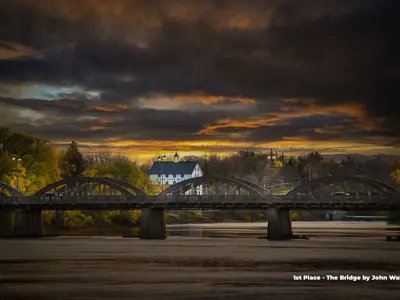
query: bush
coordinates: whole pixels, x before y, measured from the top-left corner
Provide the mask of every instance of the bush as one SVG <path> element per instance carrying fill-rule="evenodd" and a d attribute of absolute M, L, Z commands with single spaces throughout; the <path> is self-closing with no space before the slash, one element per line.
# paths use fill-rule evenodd
<path fill-rule="evenodd" d="M 247 222 L 252 222 L 252 219 L 250 215 L 244 215 L 243 218 L 244 221 Z"/>

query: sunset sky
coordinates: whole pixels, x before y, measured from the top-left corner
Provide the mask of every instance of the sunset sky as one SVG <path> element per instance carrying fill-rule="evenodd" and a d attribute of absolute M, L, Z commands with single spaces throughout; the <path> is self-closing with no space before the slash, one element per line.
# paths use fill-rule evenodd
<path fill-rule="evenodd" d="M 128 155 L 134 159 L 144 160 L 158 154 L 179 152 L 183 155 L 212 153 L 229 154 L 245 147 L 260 152 L 273 147 L 294 155 L 318 150 L 323 153 L 399 154 L 400 136 L 400 114 L 396 109 L 400 96 L 399 53 L 400 1 L 350 0 L 306 0 L 188 1 L 68 0 L 0 0 L 0 126 L 50 139 L 60 148 L 74 139 L 84 152 L 100 151 Z"/>

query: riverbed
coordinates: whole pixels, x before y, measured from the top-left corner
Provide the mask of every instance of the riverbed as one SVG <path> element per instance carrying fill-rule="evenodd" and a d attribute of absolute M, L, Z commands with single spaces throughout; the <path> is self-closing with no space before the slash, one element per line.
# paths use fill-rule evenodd
<path fill-rule="evenodd" d="M 308 232 L 311 239 L 271 242 L 264 239 L 240 234 L 244 230 L 265 230 L 264 224 L 217 224 L 184 226 L 193 228 L 220 230 L 220 237 L 174 236 L 163 241 L 131 239 L 116 237 L 68 237 L 33 239 L 0 239 L 0 299 L 49 299 L 175 299 L 325 299 L 398 299 L 400 292 L 400 280 L 353 281 L 357 276 L 386 275 L 400 275 L 400 242 L 385 242 L 386 224 L 377 222 L 320 222 L 293 223 L 295 233 Z M 354 279 L 327 281 L 328 275 L 339 276 L 349 275 Z M 320 276 L 320 280 L 304 280 L 305 275 Z M 301 280 L 294 280 L 293 275 L 300 276 Z"/>

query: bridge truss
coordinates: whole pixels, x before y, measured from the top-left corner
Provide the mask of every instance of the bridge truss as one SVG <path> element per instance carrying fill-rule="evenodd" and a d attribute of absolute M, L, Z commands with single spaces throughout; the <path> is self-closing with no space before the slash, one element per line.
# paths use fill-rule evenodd
<path fill-rule="evenodd" d="M 101 177 L 71 177 L 51 184 L 37 191 L 33 196 L 39 196 L 49 194 L 54 194 L 54 196 L 100 196 L 115 195 L 113 196 L 122 195 L 147 195 L 144 191 L 128 183 L 116 179 Z"/>
<path fill-rule="evenodd" d="M 397 196 L 397 189 L 385 183 L 372 179 L 364 177 L 358 176 L 328 176 L 322 178 L 316 179 L 298 186 L 293 189 L 288 193 L 286 194 L 289 198 L 303 193 L 314 194 L 324 194 L 332 192 L 332 189 L 328 188 L 331 186 L 340 186 L 344 192 L 356 192 L 361 188 L 368 193 L 378 192 L 379 194 L 386 195 Z M 358 186 L 355 191 L 349 187 L 349 183 L 357 184 Z"/>
<path fill-rule="evenodd" d="M 5 197 L 12 196 L 23 196 L 24 194 L 20 192 L 20 191 L 11 186 L 4 183 L 0 182 L 0 196 L 7 196 Z"/>
<path fill-rule="evenodd" d="M 197 177 L 185 180 L 169 187 L 158 195 L 193 195 L 200 194 L 205 196 L 208 195 L 265 195 L 268 191 L 260 186 L 249 181 L 237 178 L 229 177 L 207 176 Z"/>
<path fill-rule="evenodd" d="M 282 207 L 294 209 L 346 209 L 381 210 L 400 209 L 400 199 L 395 188 L 381 182 L 363 177 L 333 176 L 318 179 L 296 187 L 285 195 L 274 194 L 258 185 L 242 179 L 229 177 L 206 176 L 189 179 L 173 185 L 157 195 L 148 195 L 142 190 L 130 184 L 120 180 L 101 177 L 79 177 L 69 178 L 53 183 L 38 191 L 32 196 L 24 196 L 15 189 L 0 182 L 0 209 L 14 209 L 18 207 L 36 207 L 40 209 L 131 209 L 153 208 L 176 209 L 267 209 L 271 207 Z M 349 196 L 346 192 L 338 196 L 331 192 L 334 185 L 342 186 L 345 191 L 350 186 L 358 188 L 363 186 L 363 191 L 370 191 Z"/>

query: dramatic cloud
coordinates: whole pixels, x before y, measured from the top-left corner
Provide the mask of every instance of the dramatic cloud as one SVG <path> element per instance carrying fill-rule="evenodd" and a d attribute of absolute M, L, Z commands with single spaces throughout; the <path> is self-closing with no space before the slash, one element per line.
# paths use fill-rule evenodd
<path fill-rule="evenodd" d="M 400 27 L 399 2 L 395 0 L 369 1 L 354 0 L 298 1 L 281 0 L 259 1 L 164 1 L 86 0 L 44 1 L 12 0 L 0 2 L 0 125 L 53 139 L 61 146 L 73 139 L 92 149 L 122 149 L 132 156 L 151 155 L 159 151 L 181 150 L 198 153 L 211 151 L 230 152 L 243 146 L 261 149 L 272 146 L 300 152 L 312 149 L 330 152 L 396 152 L 399 145 L 400 114 L 394 107 L 400 96 L 398 32 Z"/>

